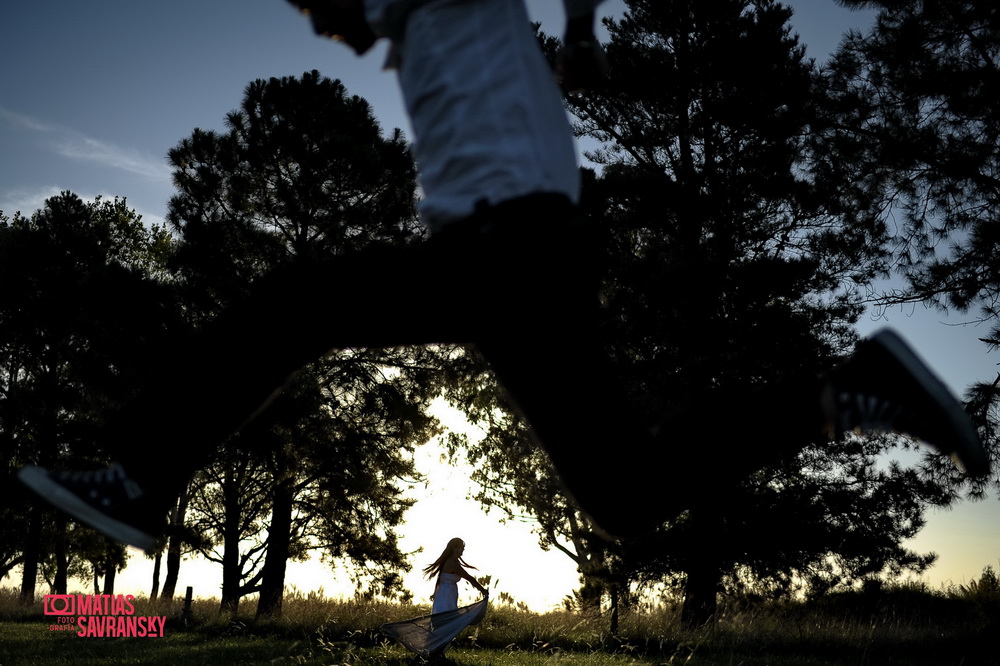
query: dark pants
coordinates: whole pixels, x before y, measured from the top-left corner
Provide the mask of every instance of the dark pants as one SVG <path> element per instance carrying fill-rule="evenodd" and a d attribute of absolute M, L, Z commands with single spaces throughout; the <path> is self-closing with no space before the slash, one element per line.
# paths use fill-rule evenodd
<path fill-rule="evenodd" d="M 553 462 L 570 494 L 606 531 L 620 535 L 678 513 L 694 492 L 710 492 L 726 455 L 697 444 L 711 427 L 713 441 L 748 442 L 750 418 L 780 399 L 792 414 L 774 450 L 795 450 L 819 432 L 816 395 L 775 388 L 731 404 L 705 403 L 665 424 L 654 438 L 634 417 L 598 338 L 599 252 L 590 230 L 580 222 L 574 209 L 563 197 L 538 195 L 483 210 L 423 243 L 405 247 L 364 251 L 279 270 L 256 283 L 251 298 L 227 311 L 172 361 L 170 369 L 125 410 L 109 430 L 110 448 L 152 499 L 150 514 L 163 515 L 193 472 L 205 465 L 219 443 L 241 426 L 299 369 L 332 349 L 471 342 L 481 351 Z M 734 452 L 724 470 L 734 474 L 757 459 L 750 450 Z"/>

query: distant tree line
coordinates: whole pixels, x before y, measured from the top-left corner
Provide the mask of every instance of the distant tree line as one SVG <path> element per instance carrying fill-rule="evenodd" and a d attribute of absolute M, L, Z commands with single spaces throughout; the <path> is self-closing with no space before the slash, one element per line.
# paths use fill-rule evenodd
<path fill-rule="evenodd" d="M 130 397 L 151 367 L 151 355 L 184 325 L 183 314 L 166 279 L 172 244 L 165 230 L 145 227 L 124 200 L 84 202 L 69 192 L 48 200 L 44 209 L 28 217 L 0 218 L 0 427 L 0 451 L 4 464 L 0 568 L 5 575 L 15 566 L 22 566 L 22 596 L 33 599 L 37 578 L 45 578 L 53 590 L 64 591 L 70 576 L 113 581 L 114 573 L 125 564 L 125 551 L 26 498 L 14 475 L 21 466 L 31 464 L 85 468 L 106 462 L 105 453 L 93 435 L 110 409 Z"/>
<path fill-rule="evenodd" d="M 849 35 L 833 60 L 819 67 L 791 34 L 791 10 L 771 0 L 627 0 L 627 13 L 606 23 L 611 76 L 603 89 L 566 99 L 596 170 L 585 170 L 584 212 L 607 236 L 604 326 L 607 347 L 641 415 L 651 425 L 694 395 L 708 396 L 826 369 L 854 346 L 854 325 L 871 299 L 870 284 L 898 270 L 908 279 L 907 291 L 877 296 L 885 302 L 924 300 L 963 310 L 977 308 L 995 327 L 986 344 L 997 345 L 997 89 L 1000 30 L 995 12 L 964 2 L 867 2 L 881 11 L 870 33 Z M 154 595 L 171 597 L 182 555 L 195 551 L 223 566 L 222 607 L 232 612 L 246 594 L 259 593 L 258 614 L 280 613 L 286 562 L 313 554 L 351 560 L 366 594 L 403 595 L 399 574 L 407 565 L 393 532 L 405 516 L 404 479 L 416 478 L 411 452 L 441 430 L 426 407 L 442 394 L 487 433 L 480 442 L 449 434 L 451 454 L 471 462 L 484 507 L 535 518 L 542 548 L 557 548 L 573 559 L 582 575 L 576 603 L 584 609 L 609 609 L 613 624 L 641 590 L 665 583 L 683 591 L 686 624 L 712 622 L 719 594 L 747 590 L 763 595 L 818 594 L 864 581 L 924 570 L 934 561 L 901 545 L 921 529 L 924 509 L 980 492 L 930 456 L 916 470 L 883 463 L 900 439 L 850 437 L 808 446 L 793 460 L 764 467 L 734 488 L 714 488 L 710 470 L 673 469 L 662 451 L 663 479 L 704 474 L 704 486 L 689 508 L 641 539 L 605 543 L 564 495 L 543 452 L 535 448 L 483 361 L 470 348 L 428 347 L 345 351 L 327 355 L 303 371 L 266 413 L 220 448 L 213 464 L 192 480 L 172 511 L 170 536 L 157 556 Z M 75 575 L 112 585 L 126 552 L 21 496 L 12 480 L 19 466 L 84 467 L 108 462 L 93 432 L 150 377 L 159 349 L 203 326 L 273 268 L 375 245 L 422 242 L 415 214 L 415 171 L 402 134 L 383 135 L 366 102 L 314 73 L 251 83 L 223 133 L 196 130 L 169 153 L 178 194 L 169 202 L 168 229 L 146 228 L 124 200 L 85 202 L 66 192 L 32 215 L 0 219 L 0 451 L 7 476 L 0 528 L 0 577 L 21 566 L 23 597 L 31 599 L 39 578 L 59 593 Z M 782 427 L 780 404 L 736 442 L 718 441 L 709 422 L 698 442 L 676 442 L 681 447 L 767 447 L 767 429 Z M 997 383 L 970 388 L 968 405 L 992 451 L 997 448 Z M 580 449 L 598 465 L 615 443 Z M 329 285 L 331 302 L 352 285 Z"/>

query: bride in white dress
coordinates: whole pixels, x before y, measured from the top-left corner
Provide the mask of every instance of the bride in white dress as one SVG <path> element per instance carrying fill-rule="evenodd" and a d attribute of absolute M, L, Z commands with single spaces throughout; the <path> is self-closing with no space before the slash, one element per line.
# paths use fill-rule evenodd
<path fill-rule="evenodd" d="M 448 644 L 466 627 L 481 620 L 485 614 L 489 592 L 466 569 L 476 569 L 462 559 L 466 543 L 458 538 L 453 538 L 438 559 L 423 570 L 428 578 L 436 578 L 431 615 L 383 625 L 381 631 L 418 654 L 431 657 L 441 657 Z M 458 608 L 458 584 L 463 578 L 485 596 L 482 600 L 474 604 Z"/>
<path fill-rule="evenodd" d="M 457 584 L 461 579 L 465 579 L 484 595 L 488 597 L 488 591 L 472 576 L 467 572 L 466 568 L 476 569 L 462 559 L 466 545 L 461 538 L 452 538 L 439 558 L 433 563 L 425 568 L 424 572 L 427 578 L 437 577 L 434 593 L 430 596 L 433 602 L 432 614 L 453 610 L 457 608 L 458 591 Z"/>

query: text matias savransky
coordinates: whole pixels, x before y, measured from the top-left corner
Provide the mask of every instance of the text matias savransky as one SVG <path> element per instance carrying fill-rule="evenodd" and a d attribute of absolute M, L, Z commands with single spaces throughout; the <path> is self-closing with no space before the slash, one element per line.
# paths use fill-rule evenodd
<path fill-rule="evenodd" d="M 43 602 L 45 615 L 56 616 L 56 623 L 49 626 L 50 631 L 75 630 L 77 635 L 83 637 L 163 637 L 166 618 L 162 616 L 135 616 L 134 596 L 130 595 L 45 595 Z"/>

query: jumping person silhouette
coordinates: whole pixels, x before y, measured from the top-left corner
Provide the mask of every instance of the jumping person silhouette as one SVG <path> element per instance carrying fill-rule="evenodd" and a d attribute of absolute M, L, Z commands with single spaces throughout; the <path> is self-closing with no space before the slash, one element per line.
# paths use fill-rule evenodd
<path fill-rule="evenodd" d="M 382 37 L 391 41 L 392 59 L 413 128 L 422 192 L 421 216 L 432 232 L 428 241 L 399 248 L 367 250 L 275 272 L 257 282 L 246 301 L 228 310 L 176 356 L 169 369 L 109 423 L 102 440 L 117 461 L 106 469 L 86 472 L 23 468 L 20 479 L 56 506 L 118 540 L 151 550 L 179 491 L 220 442 L 248 422 L 298 369 L 332 349 L 450 342 L 474 344 L 482 352 L 556 468 L 567 492 L 608 536 L 631 534 L 674 516 L 717 484 L 731 483 L 778 456 L 791 455 L 820 436 L 852 430 L 905 432 L 956 458 L 971 475 L 985 475 L 990 467 L 979 437 L 958 401 L 898 336 L 886 330 L 861 343 L 851 359 L 821 378 L 809 377 L 710 401 L 661 424 L 655 435 L 638 424 L 598 336 L 600 247 L 577 211 L 580 183 L 571 130 L 558 86 L 519 0 L 298 0 L 319 33 L 340 39 L 361 53 Z M 568 19 L 561 75 L 573 86 L 599 79 L 603 58 L 593 34 L 595 0 L 565 0 Z M 741 445 L 722 451 L 684 446 L 710 421 L 719 441 L 742 441 L 748 427 L 779 420 L 781 427 L 769 429 L 766 447 Z M 670 484 L 661 483 L 663 464 L 687 471 Z M 400 289 L 400 275 L 419 276 L 419 287 Z M 328 286 L 348 283 L 353 288 L 332 293 Z M 592 455 L 613 446 L 615 455 Z"/>

